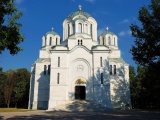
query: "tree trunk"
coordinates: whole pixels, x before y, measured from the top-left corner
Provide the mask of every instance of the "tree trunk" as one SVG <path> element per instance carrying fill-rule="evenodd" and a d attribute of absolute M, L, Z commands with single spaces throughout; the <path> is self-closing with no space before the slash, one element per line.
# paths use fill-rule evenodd
<path fill-rule="evenodd" d="M 8 100 L 7 104 L 7 108 L 11 107 L 10 106 L 10 100 Z"/>

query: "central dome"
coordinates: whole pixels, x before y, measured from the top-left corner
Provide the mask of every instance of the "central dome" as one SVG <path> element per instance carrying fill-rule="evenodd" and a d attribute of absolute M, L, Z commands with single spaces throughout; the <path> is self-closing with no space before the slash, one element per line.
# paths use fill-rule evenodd
<path fill-rule="evenodd" d="M 97 23 L 96 21 L 89 13 L 85 12 L 82 11 L 82 7 L 80 4 L 78 7 L 78 11 L 74 12 L 73 12 L 64 20 L 63 25 L 63 31 L 64 29 L 63 36 L 63 40 L 67 40 L 70 36 L 72 36 L 76 34 L 79 35 L 83 35 L 88 36 L 94 40 L 98 39 L 97 38 Z"/>
<path fill-rule="evenodd" d="M 89 17 L 93 17 L 88 13 L 86 12 L 82 12 L 82 6 L 80 4 L 78 7 L 78 11 L 72 13 L 67 17 L 73 19 L 75 16 L 80 15 L 85 16 L 88 20 Z"/>
<path fill-rule="evenodd" d="M 67 17 L 73 19 L 74 17 L 78 15 L 82 15 L 86 17 L 87 18 L 92 17 L 89 13 L 80 11 L 77 11 L 72 13 Z"/>

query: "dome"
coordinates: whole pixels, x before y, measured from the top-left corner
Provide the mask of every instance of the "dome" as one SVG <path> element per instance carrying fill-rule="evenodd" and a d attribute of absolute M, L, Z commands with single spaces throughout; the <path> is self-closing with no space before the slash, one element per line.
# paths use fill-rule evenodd
<path fill-rule="evenodd" d="M 67 40 L 68 38 L 74 34 L 81 34 L 79 33 L 90 35 L 92 39 L 96 41 L 97 37 L 97 23 L 96 21 L 89 13 L 85 12 L 82 11 L 82 7 L 80 4 L 78 7 L 78 11 L 74 12 L 70 14 L 69 15 L 63 22 L 63 40 Z"/>
<path fill-rule="evenodd" d="M 74 17 L 78 15 L 82 15 L 86 17 L 87 18 L 92 17 L 89 13 L 80 11 L 77 11 L 72 13 L 67 17 L 73 19 Z"/>
<path fill-rule="evenodd" d="M 107 27 L 105 32 L 102 33 L 101 36 L 104 36 L 108 34 L 115 35 L 113 32 L 110 32 L 108 27 Z"/>
<path fill-rule="evenodd" d="M 48 32 L 44 35 L 52 34 L 53 35 L 57 35 L 59 34 L 55 32 L 53 27 L 52 29 L 53 30 Z"/>
<path fill-rule="evenodd" d="M 85 12 L 82 11 L 82 6 L 80 5 L 79 4 L 78 9 L 79 11 L 74 12 L 70 14 L 67 18 L 73 19 L 75 16 L 80 15 L 85 16 L 87 18 L 92 17 L 89 13 Z"/>

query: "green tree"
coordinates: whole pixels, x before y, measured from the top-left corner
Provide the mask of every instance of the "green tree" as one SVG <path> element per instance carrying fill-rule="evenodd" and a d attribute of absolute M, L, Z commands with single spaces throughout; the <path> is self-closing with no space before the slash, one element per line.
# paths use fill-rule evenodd
<path fill-rule="evenodd" d="M 160 108 L 160 94 L 157 92 L 160 91 L 160 69 L 159 71 L 160 65 L 160 14 L 159 16 L 160 10 L 160 0 L 151 0 L 151 4 L 146 7 L 146 6 L 141 7 L 139 11 L 139 16 L 138 18 L 141 24 L 140 26 L 133 24 L 130 27 L 132 32 L 132 36 L 135 37 L 134 45 L 132 46 L 131 51 L 133 58 L 141 67 L 138 68 L 138 73 L 136 77 L 137 80 L 140 81 L 141 88 L 139 93 L 136 93 L 140 96 L 139 100 L 139 105 L 143 108 L 147 106 L 149 108 L 155 108 L 156 106 Z"/>
<path fill-rule="evenodd" d="M 13 90 L 14 94 L 14 98 L 15 106 L 16 108 L 18 103 L 19 102 L 23 103 L 22 102 L 26 104 L 25 101 L 26 103 L 26 99 L 27 101 L 28 104 L 28 99 L 25 98 L 28 97 L 29 97 L 29 88 L 30 78 L 30 74 L 28 70 L 24 68 L 20 68 L 22 69 L 19 69 L 15 72 L 17 72 L 16 77 L 16 82 Z M 25 99 L 23 99 L 24 97 Z"/>
<path fill-rule="evenodd" d="M 9 50 L 12 55 L 16 54 L 23 49 L 17 45 L 25 40 L 24 39 L 24 38 L 20 31 L 20 27 L 23 25 L 17 22 L 18 20 L 22 15 L 22 13 L 20 12 L 18 12 L 18 8 L 14 5 L 15 0 L 0 0 L 0 55 L 5 49 Z"/>
<path fill-rule="evenodd" d="M 3 73 L 3 68 L 0 67 L 0 106 L 4 105 L 5 104 L 4 99 L 4 82 L 6 79 L 7 78 L 4 72 Z"/>
<path fill-rule="evenodd" d="M 140 28 L 138 25 L 134 24 L 133 23 L 130 27 L 132 32 L 132 36 L 135 37 L 135 45 L 132 46 L 131 51 L 134 60 L 139 64 L 145 66 L 145 65 L 149 65 L 154 63 L 156 64 L 158 63 L 159 65 L 160 57 L 160 14 L 159 16 L 160 10 L 160 0 L 151 0 L 151 4 L 148 7 L 144 6 L 139 10 L 139 16 L 138 18 L 141 23 L 141 24 Z"/>
<path fill-rule="evenodd" d="M 9 71 L 5 71 L 7 72 L 5 73 L 7 77 L 5 81 L 4 82 L 4 95 L 5 103 L 9 109 L 11 101 L 11 100 L 13 93 L 13 89 L 15 84 L 16 78 L 16 71 L 14 70 L 7 70 Z"/>

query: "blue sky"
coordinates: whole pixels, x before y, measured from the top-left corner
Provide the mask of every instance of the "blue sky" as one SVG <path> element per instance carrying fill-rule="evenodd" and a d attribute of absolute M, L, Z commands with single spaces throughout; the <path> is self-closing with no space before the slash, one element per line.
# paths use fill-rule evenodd
<path fill-rule="evenodd" d="M 129 52 L 130 48 L 133 43 L 134 39 L 131 35 L 129 26 L 133 23 L 140 24 L 137 19 L 139 10 L 141 6 L 150 4 L 150 0 L 16 0 L 16 5 L 19 9 L 19 11 L 23 12 L 23 15 L 19 21 L 19 22 L 23 24 L 21 31 L 25 37 L 25 41 L 19 45 L 25 49 L 12 57 L 7 50 L 3 52 L 0 56 L 0 67 L 2 67 L 4 72 L 9 69 L 27 68 L 29 71 L 31 66 L 39 56 L 39 50 L 41 49 L 42 41 L 42 37 L 46 32 L 50 31 L 53 26 L 54 30 L 62 37 L 63 32 L 62 31 L 62 22 L 69 14 L 78 10 L 78 5 L 82 5 L 82 11 L 88 12 L 90 14 L 95 18 L 98 24 L 98 35 L 105 31 L 106 27 L 109 27 L 109 31 L 115 33 L 118 37 L 118 41 L 119 49 L 121 50 L 122 56 L 125 61 L 132 66 L 136 66 L 135 62 L 132 60 L 132 56 Z"/>

